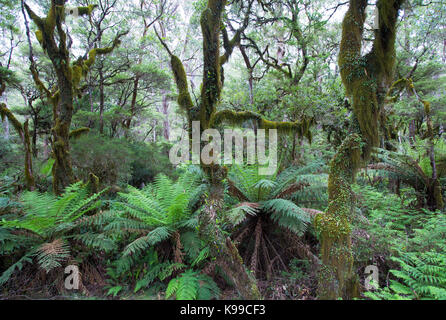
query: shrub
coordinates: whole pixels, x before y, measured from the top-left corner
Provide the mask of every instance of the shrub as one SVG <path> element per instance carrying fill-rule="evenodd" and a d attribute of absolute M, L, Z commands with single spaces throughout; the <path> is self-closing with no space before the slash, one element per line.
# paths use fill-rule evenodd
<path fill-rule="evenodd" d="M 122 184 L 126 184 L 130 180 L 131 175 L 132 152 L 125 140 L 115 139 L 111 139 L 106 137 L 93 134 L 88 134 L 76 139 L 72 144 L 72 159 L 77 177 L 85 181 L 88 181 L 89 174 L 92 173 L 98 177 L 101 184 L 109 186 Z"/>
<path fill-rule="evenodd" d="M 135 187 L 139 187 L 143 185 L 154 181 L 156 176 L 161 173 L 167 176 L 175 177 L 175 171 L 170 163 L 168 155 L 168 150 L 169 146 L 165 144 L 161 145 L 157 144 L 149 144 L 141 142 L 132 142 L 129 146 L 132 151 L 133 158 L 131 164 L 131 172 L 132 172 L 129 184 Z"/>

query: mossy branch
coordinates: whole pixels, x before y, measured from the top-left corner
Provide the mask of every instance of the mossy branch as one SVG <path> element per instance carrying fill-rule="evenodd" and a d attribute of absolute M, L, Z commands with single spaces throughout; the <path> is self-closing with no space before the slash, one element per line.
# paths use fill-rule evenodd
<path fill-rule="evenodd" d="M 44 28 L 44 19 L 40 17 L 25 3 L 24 2 L 24 6 L 28 14 L 32 20 L 37 26 L 40 30 L 43 30 Z"/>
<path fill-rule="evenodd" d="M 80 83 L 83 78 L 86 77 L 91 68 L 94 64 L 98 55 L 106 55 L 111 53 L 116 48 L 121 44 L 121 38 L 129 32 L 123 32 L 118 34 L 113 41 L 112 45 L 108 47 L 102 48 L 95 48 L 89 51 L 88 54 L 82 57 L 75 61 L 71 67 L 72 78 L 73 82 L 73 87 L 77 90 Z"/>
<path fill-rule="evenodd" d="M 241 36 L 242 30 L 238 30 L 230 41 L 225 27 L 222 29 L 223 39 L 223 46 L 225 50 L 225 52 L 220 58 L 220 64 L 221 66 L 225 64 L 229 59 L 233 52 L 234 48 L 235 47 L 239 45 L 241 40 Z"/>
<path fill-rule="evenodd" d="M 314 123 L 314 119 L 304 119 L 301 121 L 290 122 L 286 121 L 270 121 L 265 119 L 261 119 L 259 127 L 262 129 L 276 129 L 279 133 L 290 134 L 297 133 L 300 138 L 306 137 L 311 144 L 312 140 L 312 134 L 310 130 L 311 125 Z"/>
<path fill-rule="evenodd" d="M 220 64 L 221 66 L 227 62 L 232 54 L 234 47 L 238 46 L 241 40 L 241 36 L 248 26 L 254 0 L 249 0 L 246 12 L 245 11 L 245 16 L 241 25 L 239 29 L 236 30 L 234 36 L 230 41 L 226 29 L 223 25 L 222 29 L 223 41 L 223 45 L 225 52 L 220 58 Z"/>
<path fill-rule="evenodd" d="M 203 128 L 207 127 L 211 116 L 216 111 L 216 106 L 220 99 L 222 87 L 222 68 L 220 62 L 220 35 L 222 20 L 222 15 L 227 0 L 209 0 L 207 8 L 202 13 L 200 21 L 203 38 L 203 54 L 204 58 L 203 71 L 203 80 L 201 94 L 200 120 Z"/>
<path fill-rule="evenodd" d="M 23 126 L 17 119 L 4 103 L 0 103 L 0 115 L 2 119 L 2 121 L 5 121 L 5 119 L 8 119 L 22 139 L 24 138 L 24 133 Z"/>
<path fill-rule="evenodd" d="M 365 11 L 368 1 L 366 0 L 350 0 L 349 8 L 343 20 L 342 37 L 340 45 L 340 51 L 338 59 L 338 63 L 340 67 L 340 72 L 342 80 L 347 92 L 347 95 L 351 95 L 353 90 L 352 84 L 353 84 L 353 74 L 358 67 L 361 61 L 361 52 L 365 19 Z"/>
<path fill-rule="evenodd" d="M 174 77 L 175 82 L 178 90 L 178 97 L 177 101 L 180 107 L 189 115 L 190 110 L 192 109 L 194 105 L 189 91 L 187 75 L 185 71 L 184 65 L 178 57 L 172 53 L 167 44 L 159 34 L 155 27 L 154 27 L 156 35 L 161 43 L 168 53 L 170 57 L 170 61 L 171 67 Z"/>
<path fill-rule="evenodd" d="M 396 34 L 396 25 L 400 9 L 405 0 L 379 0 L 377 4 L 379 15 L 379 27 L 375 33 L 374 42 L 372 52 L 375 56 L 376 61 L 378 65 L 376 66 L 377 70 L 380 74 L 382 79 L 388 83 L 393 80 L 393 75 L 396 56 L 395 46 Z"/>
<path fill-rule="evenodd" d="M 210 120 L 210 127 L 218 125 L 224 122 L 227 122 L 233 125 L 241 125 L 245 122 L 250 120 L 254 120 L 258 122 L 262 120 L 262 116 L 258 114 L 253 112 L 247 111 L 238 112 L 230 110 L 223 110 L 213 114 Z"/>
<path fill-rule="evenodd" d="M 210 121 L 210 128 L 225 122 L 235 125 L 241 125 L 245 122 L 251 120 L 256 121 L 260 129 L 276 129 L 280 133 L 290 134 L 297 133 L 301 137 L 306 137 L 311 144 L 312 138 L 310 128 L 314 123 L 314 119 L 310 119 L 304 118 L 303 120 L 294 122 L 278 121 L 270 121 L 265 119 L 259 114 L 249 111 L 238 112 L 230 110 L 223 110 L 212 114 Z"/>
<path fill-rule="evenodd" d="M 83 6 L 77 7 L 78 15 L 81 16 L 86 16 L 86 15 L 90 16 L 94 9 L 98 7 L 98 5 L 89 5 L 87 6 Z"/>
<path fill-rule="evenodd" d="M 396 24 L 400 7 L 404 0 L 379 0 L 377 4 L 379 15 L 379 29 L 375 31 L 374 45 L 368 54 L 361 56 L 361 50 L 365 18 L 365 10 L 368 4 L 368 0 L 350 0 L 349 7 L 343 21 L 343 30 L 338 63 L 339 63 L 341 76 L 347 94 L 351 99 L 355 116 L 359 124 L 360 131 L 365 143 L 363 150 L 363 158 L 369 160 L 372 148 L 379 145 L 379 120 L 386 97 L 387 89 L 390 85 L 389 80 L 392 80 L 395 61 L 395 46 Z"/>
<path fill-rule="evenodd" d="M 29 129 L 28 124 L 28 120 L 22 125 L 4 103 L 0 103 L 0 115 L 3 121 L 7 119 L 10 121 L 20 137 L 24 146 L 25 152 L 25 162 L 24 166 L 25 176 L 25 180 L 28 190 L 32 191 L 35 187 L 35 181 L 33 173 L 32 157 L 31 148 Z"/>
<path fill-rule="evenodd" d="M 69 133 L 69 138 L 72 139 L 77 139 L 81 137 L 81 136 L 90 132 L 90 128 L 86 127 L 81 127 L 83 128 L 80 128 L 73 130 Z"/>

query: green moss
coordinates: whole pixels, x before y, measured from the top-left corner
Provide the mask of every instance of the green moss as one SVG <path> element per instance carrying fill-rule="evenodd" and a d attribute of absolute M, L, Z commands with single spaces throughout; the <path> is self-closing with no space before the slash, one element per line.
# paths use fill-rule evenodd
<path fill-rule="evenodd" d="M 83 128 L 80 128 L 73 130 L 69 133 L 69 138 L 72 139 L 76 139 L 89 132 L 90 132 L 90 128 L 85 127 L 81 127 Z"/>
<path fill-rule="evenodd" d="M 88 6 L 78 7 L 78 10 L 79 16 L 91 15 L 91 14 L 96 7 L 98 7 L 98 5 L 90 5 Z"/>
<path fill-rule="evenodd" d="M 41 30 L 36 30 L 35 34 L 38 41 L 42 46 L 43 40 L 43 36 Z"/>
<path fill-rule="evenodd" d="M 353 109 L 365 142 L 363 153 L 363 159 L 369 159 L 372 148 L 379 145 L 379 117 L 385 98 L 378 93 L 386 86 L 390 86 L 393 75 L 395 60 L 395 46 L 396 24 L 398 13 L 402 0 L 378 1 L 379 19 L 379 29 L 375 34 L 373 48 L 368 54 L 362 57 L 361 53 L 365 16 L 366 0 L 352 0 L 343 22 L 343 31 L 338 62 L 340 67 L 342 81 L 352 102 Z"/>
<path fill-rule="evenodd" d="M 178 96 L 178 103 L 181 108 L 187 112 L 189 112 L 193 107 L 193 103 L 189 91 L 188 87 L 187 76 L 182 63 L 178 57 L 174 55 L 171 55 L 171 66 L 174 76 L 179 93 Z"/>
<path fill-rule="evenodd" d="M 8 119 L 11 123 L 19 135 L 23 138 L 23 127 L 22 125 L 13 114 L 6 106 L 4 103 L 1 103 L 0 106 L 0 114 L 3 122 L 6 119 Z"/>
<path fill-rule="evenodd" d="M 92 173 L 90 173 L 89 176 L 89 185 L 92 193 L 94 194 L 99 192 L 100 181 L 98 177 Z"/>
<path fill-rule="evenodd" d="M 211 127 L 218 125 L 224 122 L 227 122 L 233 125 L 241 125 L 245 122 L 251 120 L 261 121 L 261 116 L 258 114 L 250 111 L 236 112 L 232 110 L 222 110 L 224 111 L 217 112 L 212 115 L 210 122 Z"/>
<path fill-rule="evenodd" d="M 97 54 L 97 49 L 92 49 L 88 54 L 88 59 L 84 61 L 84 63 L 87 68 L 91 68 L 91 66 L 95 63 Z"/>
<path fill-rule="evenodd" d="M 77 65 L 73 65 L 73 67 L 71 67 L 71 76 L 74 89 L 78 87 L 83 76 L 83 70 L 81 66 Z"/>
<path fill-rule="evenodd" d="M 202 13 L 200 22 L 203 36 L 203 47 L 204 63 L 203 84 L 201 94 L 200 119 L 203 129 L 209 128 L 209 122 L 212 115 L 216 110 L 216 106 L 219 102 L 222 88 L 222 68 L 220 62 L 220 43 L 221 21 L 222 13 L 226 4 L 226 0 L 209 0 L 207 8 Z"/>
<path fill-rule="evenodd" d="M 114 41 L 112 47 L 100 48 L 96 48 L 91 50 L 88 54 L 88 58 L 84 61 L 81 57 L 68 68 L 69 75 L 66 77 L 71 80 L 74 89 L 77 90 L 82 78 L 86 77 L 89 72 L 91 68 L 94 64 L 98 55 L 103 55 L 111 53 L 116 47 L 121 44 L 118 36 Z"/>
<path fill-rule="evenodd" d="M 54 107 L 58 105 L 60 98 L 60 91 L 58 90 L 51 96 L 50 101 L 50 102 Z M 55 112 L 54 114 L 56 114 Z"/>
<path fill-rule="evenodd" d="M 322 262 L 326 269 L 327 274 L 332 276 L 325 278 L 321 275 L 319 289 L 319 294 L 322 299 L 333 299 L 339 297 L 346 297 L 351 295 L 348 283 L 354 275 L 353 268 L 353 257 L 351 247 L 351 222 L 353 214 L 354 204 L 354 198 L 351 185 L 354 181 L 356 173 L 361 164 L 361 137 L 357 134 L 351 134 L 343 142 L 330 164 L 330 172 L 328 184 L 329 204 L 325 214 L 318 214 L 315 219 L 315 229 L 319 235 L 321 240 L 321 254 Z"/>
<path fill-rule="evenodd" d="M 422 101 L 422 102 L 424 106 L 424 110 L 426 115 L 429 115 L 431 111 L 430 102 L 426 101 Z"/>
<path fill-rule="evenodd" d="M 44 27 L 42 31 L 43 35 L 46 36 L 51 36 L 55 33 L 54 32 L 56 25 L 57 10 L 55 5 L 52 5 L 44 21 Z"/>

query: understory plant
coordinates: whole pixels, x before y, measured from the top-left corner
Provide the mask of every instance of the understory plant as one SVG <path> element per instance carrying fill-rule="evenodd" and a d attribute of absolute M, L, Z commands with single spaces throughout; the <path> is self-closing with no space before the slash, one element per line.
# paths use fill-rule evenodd
<path fill-rule="evenodd" d="M 28 286 L 29 282 L 52 279 L 57 279 L 55 284 L 60 293 L 61 287 L 61 281 L 64 275 L 63 271 L 56 273 L 51 272 L 67 265 L 80 265 L 87 256 L 102 252 L 108 252 L 115 249 L 115 243 L 101 232 L 102 227 L 101 218 L 102 212 L 97 212 L 101 206 L 100 196 L 107 190 L 92 195 L 89 185 L 79 182 L 68 187 L 60 197 L 50 193 L 24 192 L 20 198 L 20 202 L 23 213 L 3 215 L 0 224 L 0 254 L 6 261 L 10 261 L 0 277 L 0 285 L 4 286 L 13 279 L 20 279 L 24 281 L 23 285 Z M 32 272 L 29 281 L 23 276 L 19 277 L 20 271 L 31 270 L 26 267 L 36 268 L 37 273 Z M 53 278 L 44 274 L 53 274 Z"/>
<path fill-rule="evenodd" d="M 381 192 L 369 186 L 355 186 L 354 190 L 358 196 L 361 221 L 357 223 L 357 228 L 363 232 L 353 232 L 358 236 L 352 240 L 355 244 L 356 261 L 363 265 L 374 264 L 378 266 L 380 274 L 378 289 L 363 293 L 367 298 L 383 300 L 446 299 L 446 220 L 444 213 L 405 207 L 396 195 Z"/>
<path fill-rule="evenodd" d="M 206 188 L 195 171 L 191 169 L 183 173 L 175 182 L 163 174 L 158 175 L 154 182 L 141 189 L 129 186 L 127 192 L 119 193 L 120 199 L 114 203 L 111 210 L 116 217 L 106 226 L 105 231 L 120 235 L 128 241 L 118 259 L 111 264 L 109 272 L 114 278 L 111 288 L 118 287 L 120 282 L 134 274 L 135 270 L 139 270 L 133 279 L 134 287 L 134 292 L 145 289 L 156 280 L 163 280 L 174 273 L 178 273 L 187 266 L 191 268 L 197 267 L 207 258 L 209 250 L 198 237 L 196 229 L 198 225 L 197 210 L 195 210 L 203 198 Z"/>
<path fill-rule="evenodd" d="M 225 216 L 232 226 L 233 237 L 241 249 L 241 253 L 246 265 L 251 269 L 254 274 L 270 277 L 274 268 L 287 269 L 284 259 L 285 255 L 280 252 L 283 243 L 277 243 L 281 237 L 293 242 L 294 244 L 288 242 L 289 249 L 294 246 L 300 247 L 299 237 L 303 236 L 311 221 L 311 216 L 308 210 L 303 209 L 290 200 L 292 196 L 310 186 L 316 175 L 312 175 L 307 172 L 316 164 L 312 164 L 307 167 L 301 168 L 291 167 L 281 173 L 270 176 L 259 175 L 258 166 L 233 166 L 228 176 L 228 186 L 227 190 L 233 204 Z"/>

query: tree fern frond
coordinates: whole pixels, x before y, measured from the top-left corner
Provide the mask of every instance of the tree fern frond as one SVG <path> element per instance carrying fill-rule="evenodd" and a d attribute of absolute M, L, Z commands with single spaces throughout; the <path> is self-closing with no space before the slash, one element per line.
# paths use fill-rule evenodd
<path fill-rule="evenodd" d="M 145 236 L 139 238 L 131 243 L 124 249 L 123 254 L 124 256 L 136 253 L 136 252 L 144 250 L 150 246 L 152 246 L 169 238 L 170 234 L 169 230 L 165 227 L 159 227 L 154 230 L 150 232 Z"/>
<path fill-rule="evenodd" d="M 43 244 L 36 249 L 37 259 L 39 264 L 41 268 L 45 270 L 47 273 L 53 269 L 61 266 L 61 262 L 67 260 L 70 255 L 70 248 L 68 244 L 63 239 L 57 239 L 52 242 Z"/>
<path fill-rule="evenodd" d="M 272 220 L 278 223 L 282 227 L 286 228 L 298 235 L 302 235 L 306 231 L 307 227 L 310 222 L 309 214 L 304 211 L 297 206 L 293 202 L 283 199 L 273 199 L 262 203 L 262 209 L 265 210 L 274 212 L 271 216 Z"/>
<path fill-rule="evenodd" d="M 218 287 L 208 275 L 198 274 L 198 272 L 191 270 L 187 270 L 176 278 L 171 280 L 168 285 L 166 292 L 166 299 L 174 295 L 177 300 L 209 300 L 215 298 L 219 296 L 220 291 Z"/>
<path fill-rule="evenodd" d="M 110 252 L 116 249 L 116 243 L 111 239 L 107 238 L 104 234 L 90 233 L 82 233 L 84 234 L 79 234 L 74 236 L 73 239 L 79 240 L 83 243 L 88 247 L 98 250 L 104 251 L 106 252 Z"/>
<path fill-rule="evenodd" d="M 255 216 L 258 214 L 258 210 L 260 206 L 258 203 L 243 203 L 233 208 L 226 213 L 226 216 L 230 223 L 234 226 L 240 225 L 240 224 L 246 220 L 247 216 Z"/>

